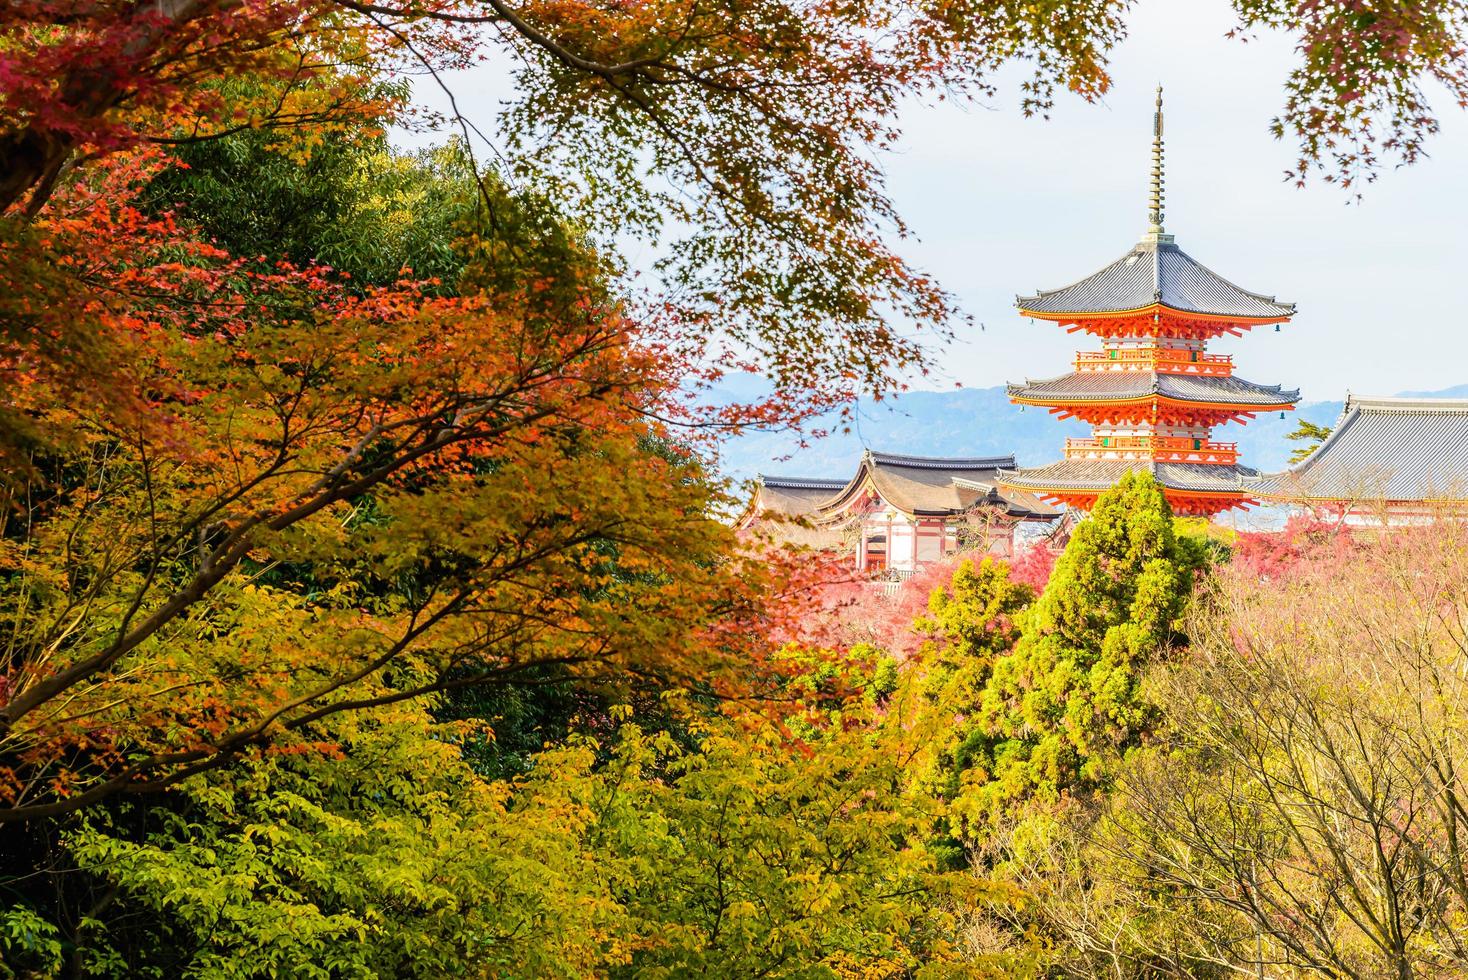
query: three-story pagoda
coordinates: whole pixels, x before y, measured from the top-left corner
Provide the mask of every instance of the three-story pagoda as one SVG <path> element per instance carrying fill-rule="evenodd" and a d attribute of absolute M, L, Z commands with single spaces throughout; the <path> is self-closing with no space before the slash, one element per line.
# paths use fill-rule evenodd
<path fill-rule="evenodd" d="M 1283 323 L 1294 314 L 1294 305 L 1239 288 L 1190 258 L 1163 229 L 1163 132 L 1162 91 L 1159 86 L 1154 123 L 1148 231 L 1140 243 L 1104 269 L 1069 286 L 1016 300 L 1021 314 L 1099 336 L 1102 350 L 1078 353 L 1073 372 L 1054 378 L 1008 386 L 1013 403 L 1041 406 L 1063 418 L 1079 417 L 1094 426 L 1090 438 L 1068 439 L 1063 460 L 1046 466 L 1001 473 L 999 483 L 1084 510 L 1128 471 L 1146 468 L 1163 487 L 1175 514 L 1210 516 L 1229 508 L 1252 504 L 1241 480 L 1258 474 L 1239 463 L 1236 443 L 1214 441 L 1211 428 L 1230 421 L 1246 422 L 1260 412 L 1293 409 L 1299 393 L 1236 378 L 1231 357 L 1207 352 L 1207 342 L 1226 333 L 1237 336 L 1256 326 Z"/>

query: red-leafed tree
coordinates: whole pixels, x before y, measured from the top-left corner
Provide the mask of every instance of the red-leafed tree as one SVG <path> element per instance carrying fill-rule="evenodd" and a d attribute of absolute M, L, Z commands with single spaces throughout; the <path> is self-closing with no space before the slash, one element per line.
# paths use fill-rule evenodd
<path fill-rule="evenodd" d="M 899 106 L 911 96 L 987 94 L 989 70 L 1009 59 L 1029 59 L 1037 69 L 1024 94 L 1025 111 L 1044 111 L 1056 85 L 1090 98 L 1106 90 L 1105 52 L 1124 30 L 1119 0 L 1072 0 L 1043 4 L 964 1 L 939 8 L 901 2 L 851 5 L 752 0 L 714 4 L 669 0 L 631 4 L 552 0 L 432 0 L 422 3 L 309 0 L 269 3 L 234 0 L 16 0 L 0 16 L 0 211 L 38 213 L 70 170 L 124 147 L 198 140 L 250 126 L 329 129 L 379 115 L 395 94 L 378 83 L 404 65 L 436 72 L 485 59 L 505 63 L 516 79 L 499 149 L 515 174 L 575 203 L 578 217 L 602 230 L 675 237 L 663 269 L 681 311 L 700 326 L 699 349 L 715 328 L 741 352 L 754 351 L 788 389 L 819 375 L 880 390 L 892 385 L 893 369 L 922 367 L 922 350 L 888 320 L 941 330 L 953 312 L 947 295 L 896 255 L 889 240 L 904 233 L 871 154 L 897 138 Z M 1456 4 L 1433 0 L 1381 8 L 1351 0 L 1305 4 L 1236 0 L 1241 32 L 1275 28 L 1299 35 L 1302 57 L 1276 128 L 1301 144 L 1300 174 L 1316 168 L 1350 182 L 1372 174 L 1383 151 L 1412 160 L 1436 125 L 1421 86 L 1436 83 L 1465 101 L 1464 18 Z"/>
<path fill-rule="evenodd" d="M 109 388 L 14 359 L 14 411 L 38 434 L 11 480 L 0 561 L 5 568 L 1 820 L 60 814 L 119 792 L 155 789 L 283 739 L 300 742 L 323 716 L 471 684 L 515 682 L 539 668 L 594 684 L 654 680 L 736 697 L 758 683 L 775 566 L 730 558 L 731 532 L 708 515 L 711 488 L 687 453 L 650 451 L 664 430 L 648 416 L 676 385 L 675 365 L 646 345 L 597 277 L 594 256 L 571 249 L 543 269 L 532 255 L 514 289 L 501 289 L 470 250 L 457 294 L 440 295 L 413 281 L 352 291 L 328 270 L 234 259 L 194 239 L 170 217 L 150 217 L 131 204 L 140 173 L 118 156 L 60 192 L 26 237 L 7 244 L 12 258 L 57 269 L 57 293 L 33 315 L 37 332 L 66 339 L 56 310 L 78 308 L 107 343 Z M 120 255 L 104 233 L 125 230 L 132 250 Z"/>
<path fill-rule="evenodd" d="M 1297 515 L 1290 518 L 1284 527 L 1276 531 L 1240 533 L 1233 548 L 1232 564 L 1263 581 L 1276 581 L 1290 578 L 1315 565 L 1349 563 L 1355 559 L 1359 546 L 1350 528 L 1340 520 L 1331 521 L 1304 515 Z"/>
<path fill-rule="evenodd" d="M 871 153 L 892 143 L 902 100 L 925 92 L 986 92 L 986 72 L 1011 57 L 1036 64 L 1024 106 L 1043 111 L 1057 84 L 1090 98 L 1105 89 L 1104 52 L 1123 30 L 1116 0 L 948 5 L 649 2 L 244 2 L 240 0 L 19 0 L 0 9 L 0 436 L 5 494 L 0 819 L 64 813 L 121 791 L 159 788 L 343 711 L 553 666 L 587 677 L 696 684 L 732 697 L 759 685 L 781 569 L 737 558 L 695 461 L 666 445 L 689 416 L 687 384 L 735 365 L 762 368 L 779 383 L 777 399 L 703 420 L 720 426 L 794 415 L 864 389 L 881 394 L 926 356 L 903 322 L 940 334 L 954 315 L 948 295 L 894 252 L 903 230 Z M 402 104 L 392 73 L 410 63 L 436 73 L 485 56 L 513 63 L 518 94 L 506 114 L 497 173 L 480 172 L 461 226 L 462 274 L 452 286 L 401 279 L 357 286 L 323 266 L 236 254 L 143 199 L 163 149 L 263 127 L 287 134 L 281 149 L 303 162 L 330 139 L 381 126 Z M 1352 138 L 1386 114 L 1392 134 L 1432 128 L 1412 107 L 1418 78 L 1460 79 L 1459 22 L 1446 4 L 1368 18 L 1353 4 L 1314 5 L 1300 15 L 1240 0 L 1245 21 L 1278 21 L 1306 32 L 1304 94 L 1345 114 L 1302 112 L 1303 133 Z M 619 277 L 612 232 L 668 239 L 655 287 L 641 294 Z M 1307 159 L 1328 158 L 1330 143 L 1306 143 Z"/>

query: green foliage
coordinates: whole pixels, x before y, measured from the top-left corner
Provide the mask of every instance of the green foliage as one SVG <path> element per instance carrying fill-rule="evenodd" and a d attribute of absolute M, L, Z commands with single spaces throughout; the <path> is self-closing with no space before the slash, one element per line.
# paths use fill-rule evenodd
<path fill-rule="evenodd" d="M 526 679 L 526 683 L 493 688 L 471 687 L 444 696 L 435 714 L 441 720 L 473 720 L 481 723 L 463 743 L 464 755 L 476 772 L 488 780 L 511 779 L 531 771 L 535 755 L 581 727 L 580 721 L 588 714 L 606 714 L 603 701 L 566 678 L 556 679 L 554 671 L 541 670 Z"/>
<path fill-rule="evenodd" d="M 932 646 L 933 660 L 938 667 L 949 672 L 975 665 L 987 671 L 995 659 L 1010 649 L 1019 636 L 1015 616 L 1034 599 L 1033 589 L 1023 584 L 1010 581 L 1008 564 L 986 557 L 976 566 L 970 559 L 960 562 L 948 584 L 934 589 L 929 599 L 929 614 L 914 622 L 914 629 L 939 637 Z"/>
<path fill-rule="evenodd" d="M 913 628 L 930 636 L 919 653 L 923 671 L 921 689 L 929 711 L 950 718 L 947 737 L 932 759 L 922 781 L 925 789 L 950 805 L 959 798 L 974 766 L 986 758 L 990 732 L 976 710 L 997 659 L 1009 651 L 1019 637 L 1016 616 L 1034 599 L 1033 589 L 1010 580 L 1007 564 L 985 557 L 977 567 L 969 559 L 959 563 L 949 583 L 932 590 L 928 615 L 916 621 Z M 956 869 L 966 865 L 963 818 L 944 816 L 939 822 L 931 845 L 943 866 Z"/>
<path fill-rule="evenodd" d="M 933 880 L 930 860 L 922 848 L 907 844 L 924 819 L 925 802 L 901 794 L 899 758 L 861 731 L 837 732 L 813 754 L 796 753 L 767 733 L 746 736 L 722 723 L 708 732 L 698 753 L 672 752 L 666 739 L 659 745 L 672 776 L 667 781 L 633 778 L 624 783 L 607 821 L 613 855 L 632 870 L 625 899 L 634 934 L 645 938 L 646 947 L 612 976 L 836 977 L 836 966 L 874 976 L 895 974 L 947 954 L 926 944 L 925 907 L 944 883 Z M 624 733 L 616 764 L 646 771 L 649 746 L 633 731 Z"/>
<path fill-rule="evenodd" d="M 80 938 L 90 958 L 117 965 L 98 975 L 159 978 L 356 977 L 537 976 L 582 973 L 604 952 L 605 927 L 617 911 L 591 854 L 577 847 L 596 817 L 583 787 L 553 771 L 520 788 L 478 780 L 459 758 L 457 729 L 431 725 L 417 705 L 362 718 L 338 718 L 333 732 L 341 757 L 305 745 L 185 785 L 187 805 L 148 809 L 141 839 L 127 814 L 91 815 L 65 841 L 79 870 L 96 891 L 114 894 L 99 928 Z"/>
<path fill-rule="evenodd" d="M 1227 565 L 1232 559 L 1239 540 L 1239 535 L 1234 529 L 1218 523 L 1207 517 L 1174 517 L 1174 535 L 1189 547 L 1196 549 L 1202 568 L 1212 568 Z"/>
<path fill-rule="evenodd" d="M 364 715 L 335 716 L 322 732 L 340 752 L 305 742 L 187 783 L 172 805 L 92 810 L 62 840 L 72 866 L 31 882 L 29 901 L 40 902 L 54 885 L 95 913 L 65 941 L 94 976 L 145 978 L 675 976 L 789 976 L 888 975 L 953 956 L 929 900 L 984 897 L 976 883 L 936 876 L 927 850 L 910 843 L 928 818 L 929 803 L 901 792 L 901 750 L 865 728 L 832 732 L 822 752 L 798 752 L 751 719 L 708 718 L 693 746 L 625 724 L 602 741 L 579 736 L 537 756 L 528 773 L 512 781 L 481 780 L 459 754 L 469 726 L 432 724 L 416 702 Z M 62 944 L 58 928 L 23 902 L 0 919 L 6 959 L 39 977 L 60 975 Z"/>
<path fill-rule="evenodd" d="M 1044 810 L 1068 794 L 1104 787 L 1113 763 L 1147 731 L 1155 715 L 1141 693 L 1142 674 L 1153 655 L 1172 641 L 1195 576 L 1214 549 L 1205 539 L 1179 535 L 1164 494 L 1149 475 L 1136 473 L 1100 498 L 1090 517 L 1080 523 L 1038 601 L 1029 587 L 1010 581 L 1008 566 L 993 560 L 960 563 L 950 583 L 933 592 L 928 613 L 914 627 L 930 636 L 919 654 L 923 713 L 942 723 L 946 731 L 919 771 L 918 785 L 948 805 L 934 829 L 931 845 L 943 867 L 965 867 L 973 846 L 989 840 L 1033 804 Z"/>
<path fill-rule="evenodd" d="M 1179 619 L 1204 556 L 1200 543 L 1177 536 L 1165 495 L 1149 474 L 1133 472 L 1100 498 L 1090 516 L 1079 524 L 1039 600 L 1021 617 L 1021 638 L 1013 650 L 998 658 L 981 697 L 980 714 L 990 737 L 979 753 L 982 774 L 960 810 L 976 825 L 995 818 L 1014 801 L 1031 797 L 1053 804 L 1064 795 L 1105 785 L 1114 759 L 1138 741 L 1154 719 L 1154 710 L 1141 694 L 1142 674 L 1150 660 L 1176 637 Z"/>
<path fill-rule="evenodd" d="M 641 691 L 588 685 L 551 668 L 532 671 L 519 682 L 498 686 L 470 686 L 445 693 L 432 711 L 436 720 L 472 723 L 461 744 L 465 759 L 479 776 L 489 780 L 511 780 L 532 772 L 539 754 L 578 736 L 609 738 L 623 721 L 630 721 L 644 731 L 669 735 L 681 748 L 692 749 L 697 745 L 689 726 L 698 709 L 709 707 L 708 698 L 692 695 L 672 701 L 654 689 Z"/>
<path fill-rule="evenodd" d="M 182 218 L 197 225 L 206 237 L 240 257 L 327 264 L 363 286 L 392 284 L 406 267 L 417 278 L 440 278 L 450 285 L 457 282 L 464 261 L 454 244 L 459 228 L 475 210 L 472 169 L 455 144 L 407 155 L 391 149 L 384 138 L 361 134 L 324 136 L 306 155 L 295 151 L 297 137 L 266 130 L 250 130 L 179 149 L 180 166 L 168 169 L 150 184 L 146 198 L 156 210 L 173 210 Z"/>
<path fill-rule="evenodd" d="M 25 904 L 9 904 L 0 910 L 0 978 L 45 977 L 59 974 L 63 961 L 63 948 L 58 927 Z"/>
<path fill-rule="evenodd" d="M 146 188 L 145 201 L 154 211 L 170 211 L 235 256 L 306 266 L 323 263 L 361 289 L 391 285 L 404 278 L 440 281 L 440 292 L 453 293 L 461 284 L 494 296 L 533 295 L 539 311 L 605 300 L 609 270 L 572 223 L 543 197 L 509 189 L 493 171 L 478 171 L 461 143 L 453 142 L 411 153 L 394 150 L 384 137 L 370 133 L 312 134 L 308 153 L 300 133 L 248 130 L 220 139 L 181 147 L 177 164 L 155 177 Z"/>
<path fill-rule="evenodd" d="M 1330 427 L 1318 425 L 1302 418 L 1294 430 L 1286 435 L 1286 439 L 1306 443 L 1290 452 L 1289 462 L 1293 464 L 1301 462 L 1310 456 L 1330 435 L 1332 431 Z"/>
<path fill-rule="evenodd" d="M 787 644 L 779 653 L 778 660 L 788 676 L 777 695 L 781 700 L 798 705 L 802 712 L 782 721 L 796 737 L 813 743 L 827 739 L 829 732 L 855 724 L 864 726 L 874 710 L 885 704 L 901 684 L 899 663 L 884 650 L 864 642 L 845 650 L 809 647 L 796 643 Z"/>

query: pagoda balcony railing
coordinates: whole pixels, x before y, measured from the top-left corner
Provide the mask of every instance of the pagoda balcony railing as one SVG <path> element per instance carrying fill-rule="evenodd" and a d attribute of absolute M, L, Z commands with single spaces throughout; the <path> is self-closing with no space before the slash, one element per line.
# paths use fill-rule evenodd
<path fill-rule="evenodd" d="M 1157 347 L 1138 347 L 1134 348 L 1114 348 L 1098 352 L 1083 352 L 1078 354 L 1075 363 L 1076 370 L 1090 372 L 1128 370 L 1150 370 L 1162 373 L 1220 377 L 1231 376 L 1233 371 L 1233 356 L 1181 349 Z"/>
<path fill-rule="evenodd" d="M 1237 443 L 1227 443 L 1183 437 L 1145 436 L 1107 436 L 1087 438 L 1068 438 L 1066 444 L 1066 459 L 1134 459 L 1164 462 L 1235 464 L 1238 458 Z"/>

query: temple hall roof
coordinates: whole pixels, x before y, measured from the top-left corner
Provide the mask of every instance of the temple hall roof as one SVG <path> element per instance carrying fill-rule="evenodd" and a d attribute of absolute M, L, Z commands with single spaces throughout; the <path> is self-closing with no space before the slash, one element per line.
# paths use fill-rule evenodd
<path fill-rule="evenodd" d="M 986 481 L 972 481 L 957 477 L 954 482 L 961 487 L 968 486 L 980 491 L 983 495 L 983 503 L 1004 507 L 1010 516 L 1032 516 L 1039 517 L 1058 516 L 1061 508 L 1030 492 L 999 485 L 997 474 Z"/>
<path fill-rule="evenodd" d="M 1004 486 L 1024 490 L 1064 490 L 1101 491 L 1111 488 L 1128 472 L 1139 470 L 1148 471 L 1163 487 L 1184 492 L 1205 493 L 1240 492 L 1244 487 L 1244 480 L 1258 477 L 1258 471 L 1247 466 L 1158 462 L 1142 460 L 1094 460 L 1073 459 L 1059 461 L 1043 467 L 1006 472 L 999 477 Z"/>
<path fill-rule="evenodd" d="M 762 474 L 758 477 L 759 487 L 759 505 L 762 510 L 785 516 L 799 516 L 813 513 L 819 505 L 847 485 L 847 481 L 839 479 L 767 476 Z"/>
<path fill-rule="evenodd" d="M 1468 399 L 1420 399 L 1350 396 L 1330 435 L 1307 459 L 1287 470 L 1260 478 L 1249 491 L 1254 494 L 1283 499 L 1353 502 L 1401 502 L 1462 500 L 1468 497 Z"/>
<path fill-rule="evenodd" d="M 1071 402 L 1100 401 L 1125 401 L 1159 396 L 1179 401 L 1223 404 L 1256 405 L 1263 408 L 1293 405 L 1299 398 L 1299 390 L 1285 390 L 1279 385 L 1265 386 L 1231 376 L 1224 377 L 1181 375 L 1142 371 L 1100 371 L 1096 372 L 1074 372 L 1054 378 L 1008 385 L 1009 397 L 1040 401 Z"/>
<path fill-rule="evenodd" d="M 865 457 L 879 468 L 893 467 L 928 470 L 960 470 L 965 471 L 976 470 L 987 471 L 1013 466 L 1015 458 L 1012 454 L 1008 455 L 981 457 L 928 457 L 890 453 L 868 450 Z"/>
<path fill-rule="evenodd" d="M 988 492 L 981 487 L 992 488 L 998 470 L 1015 466 L 1014 456 L 966 458 L 924 457 L 868 451 L 863 457 L 856 473 L 843 489 L 819 508 L 824 513 L 833 513 L 843 508 L 869 482 L 890 505 L 909 514 L 935 515 L 961 512 L 978 503 Z"/>
<path fill-rule="evenodd" d="M 820 548 L 834 541 L 832 529 L 845 523 L 847 508 L 860 500 L 867 487 L 874 489 L 888 505 L 913 516 L 957 515 L 978 505 L 1003 506 L 1010 516 L 1047 518 L 1059 515 L 1059 509 L 1031 493 L 999 487 L 996 477 L 999 471 L 1015 467 L 1014 455 L 983 457 L 927 457 L 867 451 L 852 477 L 846 480 L 809 477 L 759 476 L 756 495 L 739 523 L 745 527 L 762 516 L 777 519 L 800 519 L 787 522 L 781 537 Z"/>
<path fill-rule="evenodd" d="M 1191 258 L 1175 244 L 1165 241 L 1143 241 L 1100 271 L 1068 286 L 1016 298 L 1016 304 L 1022 312 L 1050 314 L 1091 314 L 1131 312 L 1159 304 L 1175 310 L 1213 316 L 1271 320 L 1293 316 L 1295 305 L 1240 288 Z"/>

